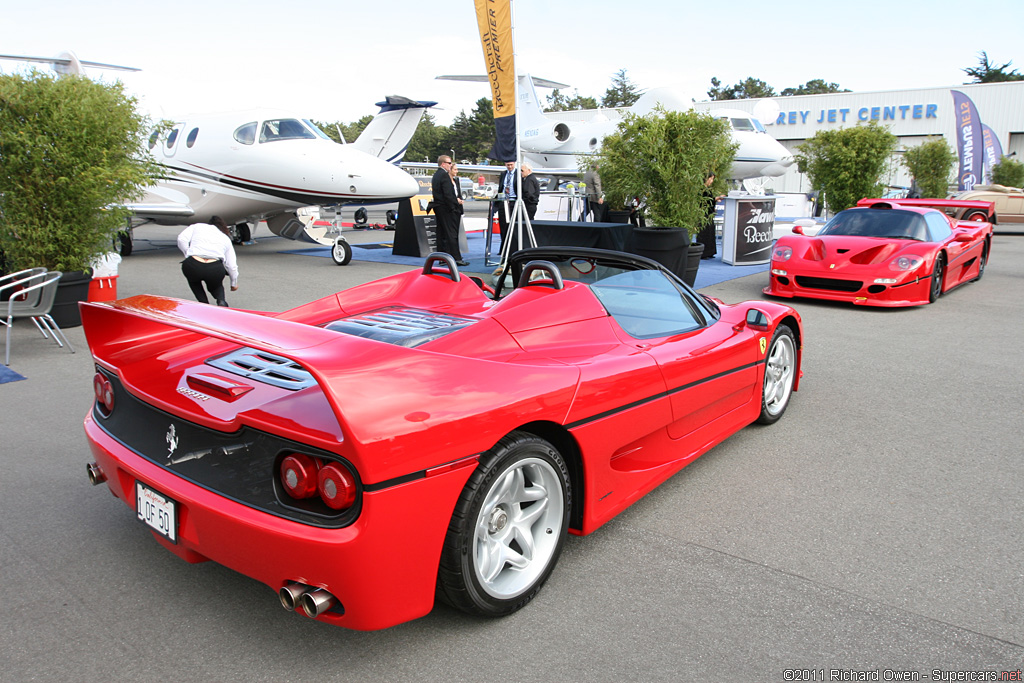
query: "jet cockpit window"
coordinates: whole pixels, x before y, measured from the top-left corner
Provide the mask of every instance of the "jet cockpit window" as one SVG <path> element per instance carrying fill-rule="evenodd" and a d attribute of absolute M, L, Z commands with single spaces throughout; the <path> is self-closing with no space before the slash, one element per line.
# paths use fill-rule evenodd
<path fill-rule="evenodd" d="M 188 148 L 192 148 L 197 138 L 198 134 L 198 128 L 193 128 L 189 133 L 186 139 L 186 144 Z"/>
<path fill-rule="evenodd" d="M 296 139 L 315 139 L 316 136 L 309 130 L 298 120 L 293 119 L 279 119 L 265 121 L 262 126 L 260 134 L 259 142 L 262 143 L 274 141 Z"/>
<path fill-rule="evenodd" d="M 308 119 L 304 119 L 303 122 L 318 136 L 326 140 L 331 140 L 331 138 L 321 130 L 318 126 Z"/>
<path fill-rule="evenodd" d="M 751 119 L 735 118 L 731 118 L 730 120 L 732 128 L 737 131 L 751 132 L 755 132 L 756 129 Z"/>
<path fill-rule="evenodd" d="M 765 129 L 761 122 L 757 119 L 752 119 L 753 124 L 757 130 L 757 131 L 762 133 L 766 133 Z"/>
<path fill-rule="evenodd" d="M 242 144 L 249 145 L 254 144 L 257 127 L 257 122 L 251 122 L 241 126 L 234 131 L 233 136 L 236 141 Z"/>

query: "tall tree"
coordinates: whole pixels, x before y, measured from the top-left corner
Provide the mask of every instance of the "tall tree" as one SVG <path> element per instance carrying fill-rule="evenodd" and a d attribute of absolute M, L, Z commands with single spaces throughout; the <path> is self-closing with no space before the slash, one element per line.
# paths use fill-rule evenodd
<path fill-rule="evenodd" d="M 732 86 L 723 86 L 718 78 L 714 77 L 710 80 L 712 87 L 708 92 L 708 96 L 713 100 L 730 100 L 771 97 L 776 95 L 774 89 L 768 84 L 762 80 L 750 77 Z"/>
<path fill-rule="evenodd" d="M 495 133 L 492 102 L 490 98 L 479 98 L 471 114 L 467 115 L 464 109 L 456 117 L 446 134 L 440 136 L 445 151 L 453 150 L 456 160 L 466 160 L 475 163 L 487 158 L 493 146 Z"/>
<path fill-rule="evenodd" d="M 574 90 L 574 94 L 571 98 L 564 94 L 559 89 L 555 89 L 551 95 L 547 96 L 547 105 L 544 110 L 548 112 L 598 109 L 598 103 L 595 97 L 581 96 L 577 90 Z"/>
<path fill-rule="evenodd" d="M 861 198 L 879 196 L 883 189 L 881 178 L 886 170 L 897 139 L 887 128 L 871 120 L 868 124 L 834 130 L 820 130 L 800 146 L 796 158 L 800 172 L 807 173 L 814 189 L 823 192 L 829 210 L 835 213 L 853 206 Z"/>
<path fill-rule="evenodd" d="M 357 121 L 349 124 L 346 124 L 340 121 L 330 122 L 313 121 L 314 124 L 329 137 L 336 142 L 343 142 L 341 138 L 343 134 L 345 143 L 350 143 L 355 141 L 366 127 L 373 119 L 375 115 L 365 115 Z"/>
<path fill-rule="evenodd" d="M 852 92 L 848 89 L 841 88 L 838 83 L 828 83 L 821 79 L 813 79 L 795 88 L 787 88 L 781 91 L 781 96 L 787 96 L 808 95 L 844 92 Z"/>
<path fill-rule="evenodd" d="M 971 83 L 985 83 L 1015 81 L 1024 80 L 1024 74 L 1019 73 L 1017 70 L 1007 71 L 1013 61 L 1000 65 L 996 65 L 990 61 L 985 51 L 981 51 L 979 58 L 979 66 L 966 68 L 962 70 L 974 79 Z"/>
<path fill-rule="evenodd" d="M 630 80 L 626 74 L 626 69 L 622 68 L 612 78 L 612 84 L 607 90 L 601 101 L 601 105 L 605 107 L 626 107 L 631 106 L 642 96 L 642 91 Z"/>

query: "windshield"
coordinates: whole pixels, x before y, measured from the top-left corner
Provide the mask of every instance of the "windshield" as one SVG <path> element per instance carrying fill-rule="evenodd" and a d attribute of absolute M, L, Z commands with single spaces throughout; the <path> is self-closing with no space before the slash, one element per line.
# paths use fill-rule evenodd
<path fill-rule="evenodd" d="M 298 119 L 278 119 L 274 120 L 269 120 L 264 122 L 260 133 L 259 142 L 263 143 L 275 141 L 295 139 L 316 139 L 314 133 L 308 129 Z"/>
<path fill-rule="evenodd" d="M 849 209 L 841 212 L 831 219 L 817 236 L 831 235 L 836 236 L 858 236 L 925 241 L 928 235 L 925 221 L 919 213 L 908 211 L 863 208 L 865 209 Z"/>

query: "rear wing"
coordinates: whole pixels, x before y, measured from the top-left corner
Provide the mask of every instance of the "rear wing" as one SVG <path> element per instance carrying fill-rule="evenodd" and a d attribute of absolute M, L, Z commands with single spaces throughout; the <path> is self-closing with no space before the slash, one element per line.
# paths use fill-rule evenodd
<path fill-rule="evenodd" d="M 903 198 L 897 199 L 865 198 L 858 201 L 857 207 L 868 207 L 876 204 L 883 203 L 899 206 L 907 206 L 933 208 L 942 211 L 948 215 L 958 218 L 979 212 L 983 213 L 991 224 L 995 222 L 995 202 L 976 200 L 944 199 L 930 198 Z"/>

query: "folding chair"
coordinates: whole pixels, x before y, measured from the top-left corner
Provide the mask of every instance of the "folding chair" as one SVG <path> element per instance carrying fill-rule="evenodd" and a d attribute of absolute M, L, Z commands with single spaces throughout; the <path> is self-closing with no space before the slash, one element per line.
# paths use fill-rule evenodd
<path fill-rule="evenodd" d="M 7 327 L 5 343 L 5 365 L 9 365 L 11 339 L 10 335 L 14 320 L 18 318 L 30 318 L 45 338 L 52 336 L 54 341 L 62 348 L 66 345 L 73 354 L 74 349 L 50 314 L 55 298 L 61 272 L 57 271 L 48 272 L 43 268 L 35 268 L 15 274 L 30 273 L 25 277 L 11 281 L 12 275 L 1 279 L 10 281 L 0 285 L 0 295 L 7 291 L 9 299 L 4 303 L 7 310 L 6 319 L 0 320 Z"/>

